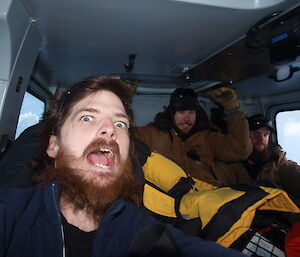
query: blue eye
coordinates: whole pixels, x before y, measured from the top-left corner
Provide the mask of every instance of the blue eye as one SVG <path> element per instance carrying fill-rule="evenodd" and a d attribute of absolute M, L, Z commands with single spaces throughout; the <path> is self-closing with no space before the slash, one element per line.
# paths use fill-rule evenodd
<path fill-rule="evenodd" d="M 92 121 L 95 119 L 93 117 L 89 115 L 85 115 L 86 116 L 82 116 L 80 119 L 81 121 L 88 122 Z"/>
<path fill-rule="evenodd" d="M 124 122 L 119 121 L 115 123 L 115 126 L 121 128 L 128 128 L 129 126 Z"/>

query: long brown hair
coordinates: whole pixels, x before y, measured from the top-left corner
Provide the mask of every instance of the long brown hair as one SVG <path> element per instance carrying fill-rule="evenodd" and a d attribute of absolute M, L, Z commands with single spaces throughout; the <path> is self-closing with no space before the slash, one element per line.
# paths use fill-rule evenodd
<path fill-rule="evenodd" d="M 39 156 L 32 164 L 32 168 L 35 174 L 39 174 L 47 165 L 51 164 L 53 160 L 47 155 L 46 150 L 48 146 L 50 136 L 59 134 L 63 124 L 70 113 L 73 106 L 78 102 L 89 95 L 102 90 L 110 91 L 118 96 L 123 104 L 127 115 L 130 121 L 131 126 L 133 122 L 133 113 L 130 105 L 131 101 L 131 93 L 132 91 L 129 84 L 122 80 L 108 76 L 94 76 L 85 79 L 77 83 L 65 92 L 56 94 L 52 99 L 50 103 L 50 107 L 44 116 L 43 121 L 38 125 L 38 130 L 41 140 L 41 151 Z M 131 138 L 131 128 L 129 128 L 130 146 L 129 158 L 135 163 L 134 144 Z M 38 180 L 38 177 L 34 178 Z"/>

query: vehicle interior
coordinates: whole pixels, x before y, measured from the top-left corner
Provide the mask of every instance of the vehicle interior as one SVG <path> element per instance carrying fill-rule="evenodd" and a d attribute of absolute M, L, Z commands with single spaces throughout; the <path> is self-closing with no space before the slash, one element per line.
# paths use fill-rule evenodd
<path fill-rule="evenodd" d="M 144 125 L 152 121 L 155 115 L 168 105 L 170 94 L 178 87 L 193 88 L 197 93 L 201 104 L 209 116 L 211 109 L 215 106 L 210 97 L 211 90 L 220 86 L 227 86 L 235 89 L 246 116 L 262 112 L 276 125 L 276 117 L 279 112 L 300 110 L 300 58 L 300 5 L 299 0 L 153 0 L 96 0 L 83 1 L 77 0 L 1 0 L 0 7 L 0 68 L 0 119 L 1 153 L 17 136 L 17 125 L 22 120 L 26 127 L 32 125 L 32 116 L 37 123 L 41 117 L 37 117 L 31 112 L 24 116 L 19 116 L 25 94 L 29 93 L 44 102 L 42 114 L 47 107 L 49 98 L 58 90 L 64 90 L 83 78 L 95 75 L 111 75 L 128 81 L 132 86 L 134 94 L 132 104 L 137 125 Z M 293 143 L 299 140 L 299 129 L 294 128 Z M 274 141 L 278 139 L 275 132 Z"/>
<path fill-rule="evenodd" d="M 0 187 L 28 187 L 34 183 L 28 162 L 40 148 L 40 139 L 32 130 L 20 141 L 16 140 L 25 129 L 40 122 L 49 105 L 51 96 L 70 87 L 82 79 L 97 75 L 109 75 L 126 81 L 131 85 L 133 111 L 137 127 L 146 125 L 168 106 L 172 92 L 177 88 L 190 88 L 196 92 L 199 102 L 213 123 L 221 111 L 210 94 L 218 87 L 233 87 L 238 97 L 241 109 L 247 117 L 261 113 L 271 121 L 272 140 L 281 145 L 288 159 L 300 164 L 299 151 L 300 135 L 300 0 L 86 0 L 0 0 L 0 166 L 1 172 Z M 294 203 L 288 192 L 269 184 L 264 184 L 266 191 L 261 190 L 256 181 L 218 188 L 200 180 L 199 191 L 192 175 L 180 169 L 177 175 L 174 166 L 164 166 L 159 162 L 159 173 L 165 175 L 169 183 L 174 174 L 178 176 L 170 188 L 162 190 L 153 182 L 153 192 L 159 192 L 152 202 L 154 207 L 162 207 L 162 213 L 153 210 L 143 202 L 145 208 L 166 222 L 174 221 L 183 230 L 207 240 L 212 240 L 224 246 L 256 252 L 257 233 L 254 227 L 258 221 L 265 223 L 264 211 L 269 211 L 271 225 L 276 217 L 281 222 L 288 214 L 292 214 L 292 221 L 288 220 L 289 225 L 295 221 L 300 211 L 298 198 Z M 185 154 L 199 164 L 203 164 L 195 149 L 189 149 Z M 149 159 L 143 157 L 144 162 L 138 164 L 141 179 L 148 189 L 146 173 L 140 166 Z M 180 213 L 180 203 L 185 194 L 191 197 L 185 206 L 188 211 Z M 250 249 L 239 246 L 237 238 L 249 241 Z M 103 157 L 104 161 L 96 164 L 109 167 L 109 158 Z M 111 150 L 100 148 L 102 155 L 111 156 Z M 220 205 L 214 203 L 214 194 L 219 192 Z M 161 201 L 163 191 L 172 204 Z M 173 216 L 166 215 L 165 206 L 172 210 Z M 201 212 L 210 214 L 210 219 L 200 217 Z M 284 234 L 278 242 L 282 243 L 287 232 L 278 226 Z M 280 254 L 271 256 L 285 256 L 282 245 Z M 239 195 L 229 196 L 236 189 Z M 230 241 L 226 239 L 232 235 L 236 237 Z M 292 181 L 298 181 L 293 172 Z M 262 211 L 258 215 L 254 218 L 256 210 Z M 147 147 L 147 157 L 152 153 Z M 171 174 L 160 172 L 163 168 Z M 192 208 L 197 215 L 190 215 Z M 269 223 L 265 230 L 271 231 Z M 238 220 L 229 220 L 230 215 Z M 230 202 L 223 201 L 230 196 Z M 253 234 L 245 233 L 246 228 Z M 18 221 L 12 225 L 18 227 Z M 216 159 L 211 160 L 213 166 Z M 10 154 L 5 155 L 10 148 Z M 269 191 L 275 192 L 272 196 Z"/>

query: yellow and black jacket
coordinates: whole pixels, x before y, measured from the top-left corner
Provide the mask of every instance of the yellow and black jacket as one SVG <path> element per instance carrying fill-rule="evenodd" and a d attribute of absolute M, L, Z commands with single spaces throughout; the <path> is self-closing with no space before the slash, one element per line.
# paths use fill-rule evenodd
<path fill-rule="evenodd" d="M 300 214 L 299 204 L 284 191 L 280 189 L 270 187 L 249 185 L 245 184 L 228 187 L 215 187 L 200 180 L 189 177 L 186 174 L 180 167 L 173 162 L 159 154 L 151 152 L 143 165 L 143 169 L 145 181 L 144 190 L 144 206 L 153 213 L 165 217 L 173 219 L 189 220 L 196 219 L 200 220 L 199 225 L 202 231 L 202 237 L 208 240 L 212 240 L 226 247 L 230 247 L 242 235 L 249 230 L 256 214 L 259 211 L 264 211 Z"/>

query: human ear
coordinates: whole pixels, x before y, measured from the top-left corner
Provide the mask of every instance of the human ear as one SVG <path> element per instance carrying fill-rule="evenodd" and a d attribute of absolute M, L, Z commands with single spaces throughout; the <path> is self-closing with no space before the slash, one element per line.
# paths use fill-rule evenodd
<path fill-rule="evenodd" d="M 52 135 L 50 137 L 48 146 L 46 151 L 49 157 L 54 158 L 56 157 L 58 151 L 57 138 L 56 136 Z"/>

